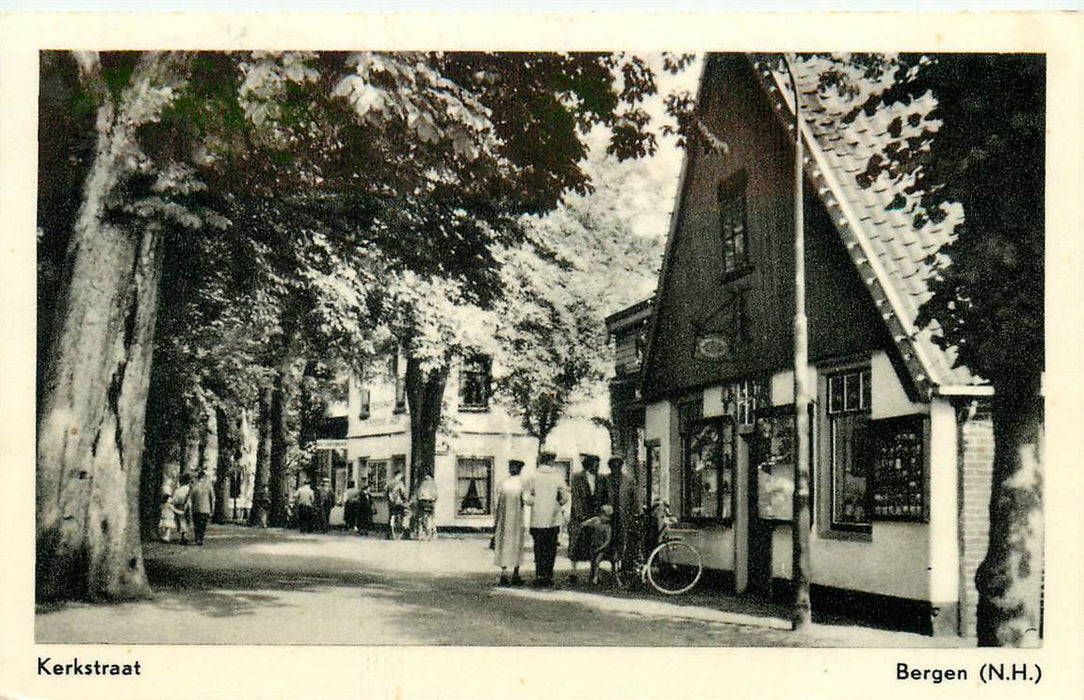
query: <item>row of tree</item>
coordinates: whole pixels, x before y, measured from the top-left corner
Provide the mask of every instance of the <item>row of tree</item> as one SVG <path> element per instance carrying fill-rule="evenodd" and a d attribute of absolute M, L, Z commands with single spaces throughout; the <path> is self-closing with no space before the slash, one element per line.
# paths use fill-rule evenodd
<path fill-rule="evenodd" d="M 578 388 L 601 377 L 601 303 L 575 290 L 586 274 L 573 253 L 594 247 L 589 226 L 565 227 L 557 237 L 537 222 L 568 194 L 592 190 L 583 166 L 591 133 L 605 130 L 609 157 L 619 160 L 651 154 L 656 143 L 641 101 L 656 90 L 652 68 L 637 57 L 605 54 L 56 52 L 41 57 L 39 220 L 38 598 L 119 599 L 147 594 L 140 535 L 151 526 L 163 479 L 179 469 L 207 468 L 223 490 L 240 453 L 256 453 L 254 523 L 285 521 L 287 465 L 305 456 L 320 428 L 324 398 L 335 378 L 396 345 L 406 351 L 407 400 L 415 420 L 415 474 L 429 473 L 449 364 L 456 355 L 479 350 L 504 350 L 498 390 L 543 440 Z M 679 70 L 687 59 L 666 59 L 666 70 Z M 646 270 L 657 249 L 642 246 Z M 244 450 L 249 426 L 259 438 Z"/>

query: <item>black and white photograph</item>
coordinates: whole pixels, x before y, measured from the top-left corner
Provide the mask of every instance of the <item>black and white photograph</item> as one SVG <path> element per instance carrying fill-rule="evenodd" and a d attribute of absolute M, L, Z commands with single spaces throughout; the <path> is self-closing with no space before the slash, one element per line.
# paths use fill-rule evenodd
<path fill-rule="evenodd" d="M 22 52 L 35 138 L 21 143 L 33 183 L 19 191 L 34 231 L 6 230 L 26 242 L 24 348 L 18 409 L 29 461 L 4 465 L 25 475 L 23 521 L 2 528 L 25 555 L 27 654 L 33 689 L 0 683 L 0 697 L 56 697 L 55 676 L 170 677 L 169 657 L 265 652 L 356 659 L 276 671 L 311 675 L 307 697 L 325 697 L 322 675 L 364 676 L 358 650 L 419 660 L 457 649 L 461 675 L 478 655 L 519 647 L 557 673 L 566 652 L 599 672 L 661 653 L 782 648 L 808 661 L 818 651 L 882 650 L 884 694 L 1018 682 L 1043 692 L 1043 675 L 1078 673 L 1043 661 L 1066 594 L 1047 574 L 1066 535 L 1079 538 L 1079 522 L 1049 511 L 1079 508 L 1079 485 L 1051 494 L 1046 455 L 1068 470 L 1080 445 L 1046 446 L 1053 413 L 1067 376 L 1051 370 L 1049 263 L 1079 268 L 1080 214 L 1050 225 L 1052 150 L 1055 68 L 1081 57 L 1023 41 L 1011 50 L 914 41 L 854 51 L 854 41 L 662 42 L 611 32 L 590 46 L 406 40 L 402 49 L 362 32 L 352 43 L 299 34 L 260 44 L 233 26 L 234 45 L 163 39 L 38 44 Z M 480 697 L 461 688 L 442 697 Z"/>

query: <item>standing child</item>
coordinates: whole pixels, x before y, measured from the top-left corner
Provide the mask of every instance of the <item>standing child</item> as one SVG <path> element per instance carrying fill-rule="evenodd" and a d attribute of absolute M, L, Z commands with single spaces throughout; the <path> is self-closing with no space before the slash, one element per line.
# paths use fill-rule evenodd
<path fill-rule="evenodd" d="M 163 493 L 162 498 L 160 517 L 160 521 L 158 525 L 158 533 L 161 540 L 167 543 L 171 541 L 172 532 L 177 527 L 177 515 L 182 512 L 173 506 L 171 493 Z"/>

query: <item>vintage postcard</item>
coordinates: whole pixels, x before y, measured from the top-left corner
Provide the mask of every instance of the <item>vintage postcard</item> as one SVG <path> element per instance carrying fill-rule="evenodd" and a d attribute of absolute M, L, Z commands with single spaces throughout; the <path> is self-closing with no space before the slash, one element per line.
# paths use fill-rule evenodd
<path fill-rule="evenodd" d="M 1079 14 L 448 12 L 23 14 L 0 15 L 0 151 L 3 259 L 2 427 L 3 577 L 0 698 L 318 698 L 794 696 L 845 697 L 1070 697 L 1081 693 L 1080 373 L 1082 26 Z"/>

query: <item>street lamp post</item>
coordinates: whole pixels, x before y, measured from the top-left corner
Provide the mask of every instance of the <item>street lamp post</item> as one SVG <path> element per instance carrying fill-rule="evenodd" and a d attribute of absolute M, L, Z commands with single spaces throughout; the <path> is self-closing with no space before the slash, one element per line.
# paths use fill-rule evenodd
<path fill-rule="evenodd" d="M 805 304 L 804 215 L 803 207 L 804 187 L 800 95 L 790 54 L 784 54 L 783 59 L 789 74 L 794 96 L 794 135 L 795 141 L 794 174 L 794 210 L 795 310 L 793 323 L 794 343 L 794 363 L 795 457 L 792 517 L 792 580 L 794 591 L 794 604 L 792 614 L 792 629 L 796 631 L 806 628 L 811 624 L 811 606 L 810 597 L 811 567 L 809 551 L 810 512 L 809 493 L 809 464 L 810 448 L 809 439 L 808 334 Z"/>

